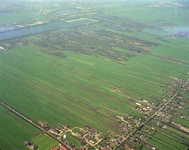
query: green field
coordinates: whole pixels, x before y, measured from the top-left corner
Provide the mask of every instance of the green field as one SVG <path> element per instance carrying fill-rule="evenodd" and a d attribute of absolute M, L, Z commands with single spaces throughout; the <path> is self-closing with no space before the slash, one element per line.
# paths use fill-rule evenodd
<path fill-rule="evenodd" d="M 32 138 L 32 143 L 38 147 L 37 150 L 48 150 L 57 145 L 58 145 L 58 143 L 49 137 L 45 135 L 39 135 L 39 136 L 33 139 Z"/>
<path fill-rule="evenodd" d="M 143 122 L 147 113 L 142 114 L 143 108 L 148 106 L 152 109 L 156 110 L 160 108 L 160 104 L 165 104 L 162 99 L 164 98 L 169 100 L 173 95 L 182 85 L 181 81 L 173 78 L 185 79 L 189 79 L 189 51 L 188 4 L 183 0 L 178 1 L 170 0 L 168 2 L 157 0 L 149 1 L 135 0 L 98 2 L 96 0 L 88 2 L 79 1 L 77 6 L 75 3 L 51 2 L 42 3 L 37 1 L 35 2 L 25 2 L 21 7 L 19 2 L 14 1 L 14 5 L 9 6 L 9 2 L 3 2 L 0 11 L 0 25 L 5 24 L 16 23 L 9 26 L 0 26 L 0 31 L 10 29 L 15 25 L 36 25 L 40 22 L 63 23 L 84 18 L 88 20 L 96 20 L 92 23 L 84 24 L 80 26 L 53 28 L 50 24 L 44 25 L 51 31 L 40 32 L 24 37 L 17 37 L 10 39 L 0 40 L 0 75 L 0 100 L 26 117 L 34 122 L 45 121 L 49 127 L 61 125 L 68 125 L 71 129 L 75 127 L 83 128 L 88 125 L 99 132 L 108 135 L 107 129 L 117 133 L 122 133 L 119 126 L 121 123 L 116 116 L 122 116 L 126 121 L 128 116 L 137 120 L 141 117 Z M 16 149 L 20 150 L 28 149 L 23 145 L 23 141 L 32 139 L 33 143 L 38 146 L 38 150 L 49 149 L 58 144 L 49 137 L 44 134 L 34 138 L 39 131 L 35 128 L 0 105 L 0 149 Z M 186 150 L 189 138 L 188 134 L 169 126 L 165 129 L 155 125 L 157 128 L 158 133 L 152 136 L 147 133 L 136 131 L 150 137 L 146 142 L 150 145 L 159 149 L 172 150 L 182 149 Z M 185 94 L 178 94 L 185 97 L 185 105 L 183 109 L 178 108 L 177 104 L 173 106 L 180 115 L 188 116 L 188 110 L 189 104 L 187 100 L 189 96 L 186 86 Z M 66 140 L 77 147 L 81 147 L 81 142 L 68 132 Z M 175 116 L 172 121 L 189 128 L 189 121 Z M 150 103 L 154 102 L 153 106 L 147 103 L 140 108 L 135 105 L 145 99 Z M 156 121 L 156 117 L 146 124 L 153 127 L 152 122 Z M 171 102 L 179 103 L 178 97 Z M 76 128 L 72 131 L 76 133 L 80 130 Z M 136 126 L 133 121 L 129 120 L 133 126 Z M 141 150 L 148 150 L 146 146 Z M 136 146 L 134 142 L 131 144 Z"/>
<path fill-rule="evenodd" d="M 80 129 L 76 128 L 71 131 L 75 133 L 76 133 L 80 131 Z"/>
<path fill-rule="evenodd" d="M 24 37 L 24 39 L 28 40 L 37 39 L 41 39 L 39 37 L 33 36 L 26 36 L 28 37 Z"/>
<path fill-rule="evenodd" d="M 147 141 L 149 142 L 146 143 L 148 143 L 159 149 L 165 150 L 163 149 L 167 150 L 171 150 L 175 149 L 175 148 L 167 146 L 168 145 L 164 145 L 164 143 L 162 143 L 156 140 L 151 139 Z"/>
<path fill-rule="evenodd" d="M 139 7 L 133 7 L 125 9 L 123 8 L 107 10 L 105 13 L 110 15 L 110 14 L 115 16 L 132 19 L 135 20 L 147 23 L 150 25 L 159 26 L 165 23 L 174 23 L 181 26 L 183 25 L 183 26 L 187 25 L 187 21 L 183 19 L 181 18 L 183 17 L 175 17 L 172 13 L 173 10 L 175 10 L 179 12 L 179 14 L 182 14 L 184 18 L 187 14 L 187 10 L 186 9 L 182 9 L 182 6 L 177 6 L 173 4 L 167 4 L 169 5 L 163 4 L 162 5 L 160 1 L 152 1 L 148 2 L 148 5 L 140 1 Z M 137 1 L 133 2 L 133 1 L 129 2 L 128 2 L 126 6 L 130 6 L 137 5 Z M 155 6 L 158 5 L 158 7 Z M 164 18 L 166 19 L 161 19 Z M 173 2 L 175 2 L 174 0 Z M 114 7 L 116 8 L 116 6 Z"/>
<path fill-rule="evenodd" d="M 187 48 L 187 44 L 185 43 L 189 40 L 188 39 L 184 39 L 174 40 L 170 38 L 164 38 L 162 39 L 167 40 L 172 43 L 167 43 L 160 41 L 155 41 L 160 44 L 161 44 L 161 46 L 155 47 L 151 47 L 149 48 L 153 51 L 150 53 L 165 57 L 172 59 L 174 59 L 180 61 L 189 62 L 189 52 L 188 54 L 189 49 Z M 147 34 L 145 33 L 140 33 L 142 32 L 136 33 L 131 33 L 118 31 L 110 29 L 106 29 L 106 30 L 117 33 L 123 34 L 131 37 L 135 37 L 141 39 L 145 39 L 143 40 L 150 41 L 148 40 L 153 39 L 157 36 Z"/>
<path fill-rule="evenodd" d="M 64 29 L 60 29 L 60 30 L 65 31 L 69 30 L 65 28 Z"/>
<path fill-rule="evenodd" d="M 145 40 L 153 39 L 154 37 L 155 36 L 151 35 L 144 33 L 138 32 L 140 33 L 135 33 L 123 32 L 115 30 L 110 29 L 106 29 L 106 30 L 117 33 L 126 35 L 132 37 L 134 37 Z"/>
<path fill-rule="evenodd" d="M 144 146 L 143 146 L 142 150 L 150 150 L 150 148 L 148 148 Z"/>
<path fill-rule="evenodd" d="M 82 127 L 89 123 L 96 127 L 102 131 L 106 131 L 107 128 L 115 130 L 116 121 L 109 117 L 109 114 L 117 115 L 117 113 L 126 114 L 133 114 L 137 116 L 140 116 L 127 101 L 130 98 L 138 99 L 143 98 L 155 102 L 153 97 L 155 96 L 159 97 L 161 95 L 166 98 L 163 94 L 163 88 L 158 85 L 159 84 L 165 85 L 169 76 L 185 77 L 184 70 L 187 70 L 187 66 L 171 62 L 149 55 L 145 55 L 133 57 L 123 66 L 116 63 L 110 62 L 100 58 L 91 57 L 86 55 L 78 55 L 68 51 L 63 51 L 68 57 L 64 59 L 42 52 L 31 46 L 21 46 L 1 54 L 1 59 L 0 63 L 1 71 L 1 77 L 0 84 L 1 90 L 4 94 L 0 95 L 0 98 L 9 105 L 33 120 L 38 121 L 47 121 L 51 124 L 67 124 L 73 127 L 78 126 Z M 118 87 L 123 92 L 114 92 L 112 91 Z M 163 66 L 159 67 L 161 63 Z"/>
<path fill-rule="evenodd" d="M 7 109 L 0 105 L 0 144 L 0 148 L 3 150 L 9 150 L 16 149 L 20 150 L 20 149 L 25 150 L 29 149 L 22 143 L 25 141 L 29 140 L 35 136 L 35 135 L 40 131 L 28 123 L 26 122 L 16 115 L 9 111 Z"/>
<path fill-rule="evenodd" d="M 159 149 L 174 150 L 180 149 L 180 146 L 185 149 L 186 148 L 188 147 L 184 145 L 171 139 L 170 139 L 167 137 L 163 135 L 158 133 L 154 136 L 150 136 L 149 134 L 142 132 L 138 132 L 138 133 L 145 135 L 151 139 L 147 140 L 147 143 Z M 174 142 L 176 143 L 171 143 Z"/>
<path fill-rule="evenodd" d="M 184 132 L 179 130 L 175 128 L 169 127 L 167 131 L 170 131 L 171 132 L 171 136 L 175 136 L 173 137 L 176 138 L 178 140 L 179 139 L 183 140 L 184 137 L 185 141 L 188 141 L 189 140 L 189 136 L 186 132 L 185 134 Z"/>
<path fill-rule="evenodd" d="M 189 92 L 188 92 L 184 94 L 180 94 L 183 96 L 187 98 L 189 98 Z"/>
<path fill-rule="evenodd" d="M 133 54 L 133 53 L 126 49 L 118 48 L 120 47 L 116 47 L 113 49 L 120 51 L 128 53 Z"/>
<path fill-rule="evenodd" d="M 176 147 L 179 149 L 186 150 L 189 148 L 181 143 L 183 142 L 181 141 L 176 142 L 178 141 L 176 141 L 177 139 L 174 140 L 171 136 L 169 137 L 168 137 L 165 135 L 163 135 L 159 133 L 158 133 L 154 136 L 157 137 L 159 139 L 160 139 L 167 142 Z"/>
<path fill-rule="evenodd" d="M 81 147 L 81 142 L 77 139 L 71 135 L 71 132 L 66 132 L 66 139 L 64 140 L 66 140 L 77 147 L 77 148 Z"/>
<path fill-rule="evenodd" d="M 175 122 L 182 125 L 183 126 L 189 128 L 189 121 L 176 116 L 175 116 L 173 120 L 173 122 Z"/>

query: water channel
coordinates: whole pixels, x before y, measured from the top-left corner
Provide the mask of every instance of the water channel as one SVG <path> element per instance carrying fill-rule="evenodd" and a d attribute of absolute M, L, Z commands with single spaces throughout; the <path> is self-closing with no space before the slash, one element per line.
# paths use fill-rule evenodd
<path fill-rule="evenodd" d="M 82 25 L 87 23 L 91 23 L 95 21 L 87 20 L 87 19 L 85 20 L 81 20 L 73 21 L 68 23 L 64 22 L 59 22 L 47 24 L 40 25 L 32 27 L 23 28 L 15 30 L 11 30 L 6 32 L 1 32 L 0 35 L 0 40 L 8 39 L 10 38 L 22 36 L 26 36 L 32 34 L 34 34 L 50 30 L 61 28 L 67 28 L 75 26 Z"/>

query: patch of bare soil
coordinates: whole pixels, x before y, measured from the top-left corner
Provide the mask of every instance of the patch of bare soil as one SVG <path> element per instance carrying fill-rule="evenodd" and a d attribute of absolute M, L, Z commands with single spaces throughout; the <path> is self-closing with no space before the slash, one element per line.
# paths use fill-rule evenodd
<path fill-rule="evenodd" d="M 119 90 L 118 88 L 114 90 L 110 90 L 113 92 L 121 92 L 121 90 Z"/>
<path fill-rule="evenodd" d="M 104 60 L 109 61 L 111 62 L 112 61 L 108 59 L 104 59 Z"/>
<path fill-rule="evenodd" d="M 175 78 L 170 76 L 169 78 L 174 80 L 178 80 L 178 78 Z"/>
<path fill-rule="evenodd" d="M 159 5 L 147 5 L 150 7 L 162 7 Z"/>
<path fill-rule="evenodd" d="M 177 26 L 177 24 L 171 23 L 165 23 L 162 25 L 159 26 Z"/>
<path fill-rule="evenodd" d="M 113 109 L 103 106 L 104 108 L 114 113 L 116 113 L 118 112 L 113 110 Z"/>
<path fill-rule="evenodd" d="M 160 2 L 161 5 L 171 4 L 179 6 L 184 6 L 184 5 L 172 2 L 164 1 Z"/>
<path fill-rule="evenodd" d="M 113 115 L 108 114 L 108 116 L 115 120 L 115 121 L 119 121 L 119 119 L 118 119 Z"/>
<path fill-rule="evenodd" d="M 189 130 L 185 127 L 180 127 L 180 129 L 188 133 L 189 133 Z"/>
<path fill-rule="evenodd" d="M 164 125 L 162 128 L 166 129 L 167 127 L 167 125 Z"/>

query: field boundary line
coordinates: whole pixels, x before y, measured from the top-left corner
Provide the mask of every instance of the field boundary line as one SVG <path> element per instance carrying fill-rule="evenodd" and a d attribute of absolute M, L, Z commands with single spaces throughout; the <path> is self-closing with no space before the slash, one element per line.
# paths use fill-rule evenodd
<path fill-rule="evenodd" d="M 126 140 L 138 130 L 140 130 L 140 128 L 141 128 L 150 120 L 161 111 L 165 108 L 165 106 L 166 106 L 177 96 L 186 85 L 189 81 L 189 78 L 188 78 L 185 83 L 177 92 L 177 93 L 174 94 L 169 101 L 165 104 L 164 105 L 164 106 L 163 106 L 150 117 L 144 122 L 140 124 L 138 128 L 134 130 L 128 135 L 127 136 L 119 145 L 119 146 L 116 147 L 112 150 L 114 150 L 120 146 L 124 141 L 125 143 L 125 139 Z"/>
<path fill-rule="evenodd" d="M 66 147 L 68 146 L 65 146 L 63 142 L 59 140 L 53 135 L 49 133 L 49 132 L 45 130 L 35 123 L 21 114 L 7 105 L 5 104 L 0 100 L 0 104 L 7 109 L 21 118 L 35 127 L 42 131 L 51 138 L 57 142 L 60 143 Z"/>

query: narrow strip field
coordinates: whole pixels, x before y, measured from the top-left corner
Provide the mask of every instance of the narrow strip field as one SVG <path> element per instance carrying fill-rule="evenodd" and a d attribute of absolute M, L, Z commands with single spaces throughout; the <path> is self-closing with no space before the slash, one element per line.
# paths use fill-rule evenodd
<path fill-rule="evenodd" d="M 26 122 L 16 115 L 12 113 L 2 106 L 0 104 L 0 134 L 0 148 L 3 149 L 7 150 L 18 149 L 27 150 L 28 148 L 22 143 L 25 141 L 29 140 L 35 136 L 35 135 L 40 131 L 28 123 Z"/>
<path fill-rule="evenodd" d="M 97 58 L 85 55 L 78 55 L 68 51 L 63 51 L 68 57 L 64 59 L 39 51 L 38 49 L 32 46 L 20 46 L 0 54 L 0 87 L 2 94 L 0 95 L 0 99 L 4 102 L 29 118 L 33 121 L 47 121 L 51 125 L 67 124 L 72 127 L 82 127 L 88 124 L 92 125 L 101 131 L 106 132 L 107 128 L 114 131 L 117 131 L 117 122 L 110 116 L 125 115 L 132 114 L 136 116 L 140 116 L 140 114 L 134 110 L 134 108 L 129 101 L 144 99 L 155 102 L 155 99 L 160 97 L 169 98 L 162 92 L 166 89 L 162 86 L 166 85 L 170 75 L 174 75 L 177 77 L 184 77 L 185 75 L 183 70 L 187 70 L 187 67 L 183 65 L 174 63 L 149 55 L 139 56 L 134 57 L 122 65 L 113 62 L 109 62 L 101 58 Z"/>
<path fill-rule="evenodd" d="M 159 139 L 160 139 L 167 142 L 172 145 L 178 148 L 178 149 L 187 150 L 188 148 L 188 147 L 182 144 L 182 141 L 181 143 L 174 140 L 172 139 L 170 138 L 172 137 L 168 137 L 164 135 L 158 133 L 154 136 L 157 137 Z"/>
<path fill-rule="evenodd" d="M 186 127 L 189 128 L 189 121 L 176 116 L 175 116 L 173 120 L 175 122 L 179 124 L 181 124 Z"/>

